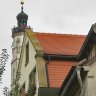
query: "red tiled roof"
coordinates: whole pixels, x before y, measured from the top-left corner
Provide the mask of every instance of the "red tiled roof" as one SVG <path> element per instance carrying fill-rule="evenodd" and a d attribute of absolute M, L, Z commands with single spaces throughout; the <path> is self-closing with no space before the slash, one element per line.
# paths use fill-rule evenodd
<path fill-rule="evenodd" d="M 70 35 L 66 34 L 68 35 L 64 34 L 54 34 L 50 33 L 52 34 L 48 33 L 35 33 L 38 40 L 43 48 L 45 53 L 48 54 L 54 54 L 69 55 L 77 55 L 79 53 L 81 46 L 82 46 L 85 39 L 85 36 L 81 35 Z"/>
<path fill-rule="evenodd" d="M 73 65 L 77 63 L 78 62 L 72 61 L 50 61 L 47 66 L 48 66 L 48 75 L 50 87 L 53 87 L 60 88 L 60 87 L 65 79 L 72 66 Z"/>
<path fill-rule="evenodd" d="M 79 53 L 80 49 L 82 46 L 85 39 L 85 36 L 81 35 L 72 35 L 66 34 L 68 35 L 64 34 L 56 34 L 50 33 L 52 34 L 48 33 L 35 33 L 38 40 L 40 44 L 43 48 L 45 53 L 48 54 L 52 54 L 67 55 L 77 55 Z M 48 64 L 48 75 L 50 87 L 55 87 L 59 88 L 62 84 L 70 70 L 72 66 L 73 65 L 77 63 L 78 62 L 72 61 L 50 61 Z"/>

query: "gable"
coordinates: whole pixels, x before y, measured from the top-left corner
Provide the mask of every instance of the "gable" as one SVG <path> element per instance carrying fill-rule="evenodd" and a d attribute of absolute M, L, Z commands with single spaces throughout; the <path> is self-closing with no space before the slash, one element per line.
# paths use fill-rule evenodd
<path fill-rule="evenodd" d="M 93 24 L 92 27 L 91 27 L 89 32 L 88 35 L 87 35 L 85 40 L 82 46 L 78 55 L 78 58 L 84 59 L 82 58 L 88 58 L 91 53 L 92 53 L 93 47 L 96 43 L 96 24 Z"/>
<path fill-rule="evenodd" d="M 21 75 L 20 76 L 19 83 L 21 87 L 23 84 L 25 84 L 25 91 L 27 92 L 29 85 L 29 76 L 32 71 L 35 67 L 36 66 L 36 62 L 35 58 L 36 52 L 31 42 L 26 33 L 25 32 L 24 39 L 22 50 L 21 56 L 19 64 L 19 68 L 18 69 Z M 29 61 L 27 63 L 29 64 L 26 65 L 26 47 L 27 43 L 29 46 Z"/>
<path fill-rule="evenodd" d="M 38 39 L 36 37 L 34 32 L 30 29 L 27 29 L 25 30 L 27 35 L 31 42 L 36 52 L 36 55 L 43 55 L 44 54 L 43 49 L 39 42 L 38 43 Z"/>

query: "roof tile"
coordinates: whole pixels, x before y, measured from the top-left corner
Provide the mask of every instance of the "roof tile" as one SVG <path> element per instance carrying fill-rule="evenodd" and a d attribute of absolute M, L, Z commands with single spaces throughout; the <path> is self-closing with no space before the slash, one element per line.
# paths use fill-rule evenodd
<path fill-rule="evenodd" d="M 73 65 L 77 63 L 78 62 L 72 61 L 50 61 L 47 66 L 48 66 L 48 75 L 50 87 L 55 87 L 59 88 L 62 84 L 68 73 Z"/>
<path fill-rule="evenodd" d="M 85 36 L 83 35 L 74 35 L 66 34 L 68 35 L 64 34 L 60 34 L 46 33 L 35 33 L 36 36 L 38 40 L 43 48 L 45 53 L 48 54 L 54 54 L 69 55 L 77 55 L 79 53 L 81 46 L 82 46 L 85 39 Z"/>

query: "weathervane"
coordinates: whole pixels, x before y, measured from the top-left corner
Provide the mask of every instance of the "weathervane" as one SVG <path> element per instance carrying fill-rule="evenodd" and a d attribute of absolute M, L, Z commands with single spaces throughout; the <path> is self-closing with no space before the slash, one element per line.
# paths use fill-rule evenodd
<path fill-rule="evenodd" d="M 24 1 L 22 0 L 21 2 L 22 6 L 21 8 L 23 13 L 23 7 Z"/>

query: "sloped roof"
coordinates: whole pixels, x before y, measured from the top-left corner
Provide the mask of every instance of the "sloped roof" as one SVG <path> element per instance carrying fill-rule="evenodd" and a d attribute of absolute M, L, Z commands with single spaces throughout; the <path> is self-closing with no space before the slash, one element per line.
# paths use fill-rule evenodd
<path fill-rule="evenodd" d="M 55 54 L 60 55 L 58 54 L 63 55 L 78 55 L 79 52 L 84 42 L 86 36 L 82 35 L 75 35 L 65 34 L 61 34 L 45 33 L 38 33 L 36 32 L 35 34 L 41 46 L 43 47 L 45 55 L 46 54 Z M 48 66 L 47 64 L 48 78 L 50 87 L 60 88 L 62 84 L 70 70 L 73 65 L 77 63 L 76 61 L 51 61 L 53 60 L 49 61 Z"/>
<path fill-rule="evenodd" d="M 80 35 L 60 34 L 46 33 L 42 33 L 34 32 L 36 37 L 38 40 L 38 41 L 42 47 L 44 51 L 44 53 L 48 55 L 49 54 L 64 55 L 77 55 L 79 52 L 81 48 L 81 46 L 82 46 L 86 36 Z M 73 65 L 77 63 L 76 61 L 67 61 L 69 60 L 61 61 L 50 60 L 48 64 L 47 63 L 48 78 L 50 86 L 51 87 L 60 88 L 60 86 L 61 86 L 63 82 L 70 70 Z M 31 35 L 29 33 L 29 35 L 31 39 Z M 30 32 L 31 34 L 31 31 Z"/>
<path fill-rule="evenodd" d="M 39 33 L 35 32 L 35 34 L 38 40 L 43 48 L 45 53 L 48 54 L 54 54 L 69 55 L 77 55 L 79 53 L 81 46 L 82 46 L 85 39 L 85 36 L 83 35 L 74 35 L 66 34 L 68 35 L 64 34 L 56 34 L 50 33 L 52 34 L 48 33 Z"/>
<path fill-rule="evenodd" d="M 76 61 L 50 61 L 47 66 L 48 68 L 48 75 L 50 87 L 60 88 L 62 84 L 66 77 L 73 65 L 77 63 Z"/>

